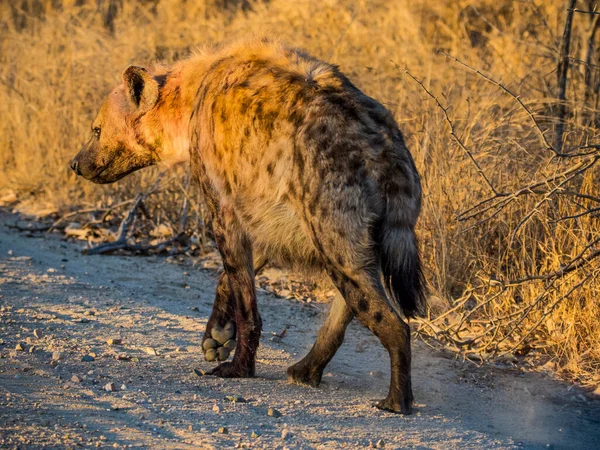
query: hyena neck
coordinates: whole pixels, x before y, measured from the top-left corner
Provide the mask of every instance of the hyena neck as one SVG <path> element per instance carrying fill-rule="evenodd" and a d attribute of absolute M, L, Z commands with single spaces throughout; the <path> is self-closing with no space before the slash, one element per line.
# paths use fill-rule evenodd
<path fill-rule="evenodd" d="M 189 153 L 189 123 L 194 100 L 183 93 L 190 92 L 184 85 L 181 70 L 175 67 L 164 76 L 164 83 L 161 89 L 159 101 L 143 123 L 143 127 L 152 140 L 160 144 L 159 158 L 162 165 L 169 166 L 182 162 L 188 162 L 190 158 Z"/>

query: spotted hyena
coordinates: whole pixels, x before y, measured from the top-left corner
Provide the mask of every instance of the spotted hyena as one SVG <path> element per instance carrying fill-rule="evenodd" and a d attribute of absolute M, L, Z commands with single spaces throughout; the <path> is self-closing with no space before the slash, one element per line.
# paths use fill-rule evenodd
<path fill-rule="evenodd" d="M 403 319 L 421 313 L 425 306 L 420 258 L 414 230 L 421 204 L 420 178 L 394 118 L 380 103 L 361 92 L 337 67 L 265 37 L 216 49 L 204 50 L 168 68 L 151 70 L 131 65 L 123 72 L 123 82 L 108 95 L 93 123 L 90 140 L 70 163 L 74 172 L 96 183 L 111 183 L 144 166 L 189 161 L 195 179 L 199 182 L 213 217 L 214 236 L 223 260 L 224 272 L 219 279 L 214 305 L 203 340 L 206 359 L 226 359 L 234 341 L 217 349 L 213 348 L 236 333 L 237 347 L 232 361 L 220 364 L 208 374 L 224 377 L 254 377 L 255 359 L 261 331 L 261 321 L 256 302 L 255 275 L 268 261 L 326 273 L 340 292 L 309 354 L 287 370 L 291 381 L 317 386 L 328 363 L 342 343 L 346 327 L 354 316 L 378 337 L 390 355 L 391 379 L 388 396 L 377 404 L 378 408 L 409 414 L 412 405 L 410 329 Z"/>

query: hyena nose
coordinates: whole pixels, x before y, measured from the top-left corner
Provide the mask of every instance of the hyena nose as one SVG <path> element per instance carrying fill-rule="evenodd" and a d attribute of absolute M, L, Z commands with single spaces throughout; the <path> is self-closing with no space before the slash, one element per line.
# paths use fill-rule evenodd
<path fill-rule="evenodd" d="M 76 175 L 81 175 L 81 174 L 78 162 L 77 163 L 76 159 L 73 159 L 70 164 L 70 168 L 74 171 Z"/>

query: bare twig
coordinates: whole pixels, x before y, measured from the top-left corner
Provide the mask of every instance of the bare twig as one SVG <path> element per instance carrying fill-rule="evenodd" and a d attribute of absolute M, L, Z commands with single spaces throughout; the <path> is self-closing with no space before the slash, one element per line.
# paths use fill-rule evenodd
<path fill-rule="evenodd" d="M 118 237 L 114 242 L 106 243 L 84 250 L 85 253 L 90 255 L 111 253 L 118 250 L 126 250 L 143 252 L 152 250 L 162 245 L 167 245 L 171 243 L 173 239 L 155 245 L 147 246 L 132 245 L 127 242 L 129 230 L 135 220 L 138 211 L 147 197 L 157 190 L 160 181 L 164 173 L 157 175 L 157 178 L 152 187 L 145 193 L 139 193 L 136 197 L 127 215 L 121 223 L 118 232 Z"/>
<path fill-rule="evenodd" d="M 468 156 L 476 168 L 477 171 L 495 195 L 500 195 L 484 172 L 480 165 L 475 159 L 470 151 L 456 133 L 455 127 L 447 112 L 448 108 L 443 106 L 438 98 L 429 90 L 424 85 L 424 84 L 407 70 L 403 71 L 416 82 L 426 93 L 429 97 L 433 99 L 444 114 L 445 119 L 449 126 L 451 135 L 455 141 Z M 396 65 L 396 69 L 400 70 L 399 66 L 392 61 Z"/>
<path fill-rule="evenodd" d="M 439 53 L 461 65 L 470 71 L 475 73 L 490 83 L 495 85 L 502 89 L 503 91 L 516 100 L 521 107 L 528 115 L 532 121 L 536 129 L 545 148 L 556 154 L 556 156 L 572 156 L 570 155 L 563 155 L 558 153 L 555 149 L 548 141 L 535 116 L 529 107 L 528 108 L 521 99 L 519 95 L 515 94 L 502 83 L 494 80 L 477 69 L 470 66 L 457 58 L 442 51 L 439 52 Z"/>

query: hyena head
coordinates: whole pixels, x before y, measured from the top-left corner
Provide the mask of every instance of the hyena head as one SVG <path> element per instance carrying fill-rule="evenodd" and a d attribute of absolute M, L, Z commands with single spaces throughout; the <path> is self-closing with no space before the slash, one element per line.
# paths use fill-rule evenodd
<path fill-rule="evenodd" d="M 89 140 L 72 160 L 70 166 L 75 173 L 93 182 L 101 184 L 114 182 L 139 169 L 161 162 L 165 138 L 164 127 L 160 122 L 157 105 L 161 88 L 157 79 L 144 68 L 130 65 L 123 73 L 123 83 L 115 88 L 107 97 L 93 122 L 91 136 Z"/>

